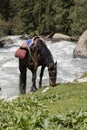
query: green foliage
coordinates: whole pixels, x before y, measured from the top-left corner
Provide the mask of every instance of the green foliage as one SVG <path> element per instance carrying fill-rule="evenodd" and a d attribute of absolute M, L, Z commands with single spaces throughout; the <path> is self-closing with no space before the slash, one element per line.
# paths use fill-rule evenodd
<path fill-rule="evenodd" d="M 1 17 L 0 18 L 0 36 L 4 36 L 8 30 L 8 23 L 6 23 L 4 19 Z"/>
<path fill-rule="evenodd" d="M 81 35 L 82 32 L 83 34 L 83 30 L 84 32 L 87 28 L 87 23 L 86 25 L 87 21 L 87 18 L 86 13 L 87 15 L 86 11 L 87 13 L 87 8 L 86 3 L 87 5 L 87 0 L 79 0 L 81 1 L 75 0 L 75 6 L 72 7 L 70 13 L 70 18 L 72 19 L 71 30 L 72 35 L 79 36 L 77 35 Z"/>
<path fill-rule="evenodd" d="M 79 130 L 86 130 L 87 128 L 87 95 L 87 87 L 86 83 L 81 83 L 83 84 L 63 84 L 56 86 L 58 87 L 51 88 L 46 92 L 45 93 L 41 93 L 43 89 L 41 89 L 38 91 L 32 94 L 28 94 L 24 96 L 22 96 L 17 99 L 12 101 L 8 101 L 0 100 L 0 130 Z M 60 112 L 61 110 L 62 108 L 62 112 Z"/>
<path fill-rule="evenodd" d="M 59 32 L 74 36 L 78 36 L 84 31 L 87 29 L 87 19 L 86 15 L 87 7 L 87 0 L 79 0 L 81 1 L 75 0 L 66 0 L 68 1 L 62 0 L 54 0 L 56 1 L 50 0 L 42 0 L 44 1 L 39 0 L 35 1 L 37 0 L 2 0 L 4 1 L 0 1 L 0 21 L 3 19 L 6 29 L 2 26 L 2 31 L 0 32 L 4 32 L 6 35 L 11 34 L 18 34 L 22 32 L 27 33 L 32 33 L 34 32 L 39 35 L 41 34 L 45 35 L 50 34 L 54 34 L 55 32 Z M 2 35 L 4 34 L 2 33 L 1 33 Z"/>

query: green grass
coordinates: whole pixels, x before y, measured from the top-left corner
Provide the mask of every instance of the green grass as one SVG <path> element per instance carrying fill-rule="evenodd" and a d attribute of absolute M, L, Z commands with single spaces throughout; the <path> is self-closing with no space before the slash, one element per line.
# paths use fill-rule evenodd
<path fill-rule="evenodd" d="M 82 78 L 87 77 L 87 72 L 86 72 L 79 78 Z"/>
<path fill-rule="evenodd" d="M 49 90 L 46 92 L 42 94 L 41 95 L 41 91 L 36 92 L 36 93 L 33 95 L 37 97 L 39 101 L 43 101 L 43 102 L 47 107 L 49 111 L 53 113 L 60 112 L 65 113 L 71 110 L 74 111 L 77 109 L 81 109 L 86 110 L 87 108 L 87 83 L 79 83 L 81 84 L 77 83 L 78 84 L 74 83 L 76 84 L 63 84 L 56 86 L 58 87 L 51 88 L 50 86 L 50 90 Z"/>
<path fill-rule="evenodd" d="M 55 87 L 50 87 L 49 85 L 49 90 L 48 90 L 44 93 L 42 93 L 42 90 L 46 88 L 42 88 L 32 94 L 28 94 L 21 96 L 17 99 L 12 101 L 13 102 L 7 102 L 3 100 L 0 100 L 0 130 L 87 130 L 87 83 L 77 83 L 73 84 L 62 84 L 58 85 Z"/>

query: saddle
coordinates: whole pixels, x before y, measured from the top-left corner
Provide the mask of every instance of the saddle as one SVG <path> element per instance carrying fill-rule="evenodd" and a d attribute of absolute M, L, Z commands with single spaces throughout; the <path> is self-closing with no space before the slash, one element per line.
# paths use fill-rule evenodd
<path fill-rule="evenodd" d="M 30 39 L 22 43 L 22 46 L 16 50 L 15 55 L 16 58 L 24 59 L 28 53 L 29 50 L 30 50 L 31 54 L 33 55 L 34 52 L 35 52 L 36 44 L 38 43 L 39 40 L 43 40 L 42 38 L 39 37 L 39 36 L 35 36 L 32 40 Z M 46 45 L 45 42 L 43 42 Z M 38 55 L 39 58 L 39 55 Z M 28 50 L 28 49 L 30 49 Z"/>

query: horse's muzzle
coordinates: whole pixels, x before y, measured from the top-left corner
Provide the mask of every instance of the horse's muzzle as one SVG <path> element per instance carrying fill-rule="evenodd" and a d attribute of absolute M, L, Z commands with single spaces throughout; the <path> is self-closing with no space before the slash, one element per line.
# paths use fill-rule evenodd
<path fill-rule="evenodd" d="M 56 86 L 56 79 L 50 79 L 50 84 L 52 87 Z"/>

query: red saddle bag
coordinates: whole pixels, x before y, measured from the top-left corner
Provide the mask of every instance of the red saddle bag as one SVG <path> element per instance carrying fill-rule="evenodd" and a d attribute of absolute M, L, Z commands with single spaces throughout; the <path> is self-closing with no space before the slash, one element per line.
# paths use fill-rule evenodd
<path fill-rule="evenodd" d="M 22 59 L 24 59 L 26 57 L 27 51 L 27 50 L 19 48 L 18 48 L 15 53 L 15 57 Z"/>

